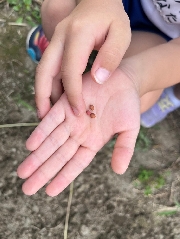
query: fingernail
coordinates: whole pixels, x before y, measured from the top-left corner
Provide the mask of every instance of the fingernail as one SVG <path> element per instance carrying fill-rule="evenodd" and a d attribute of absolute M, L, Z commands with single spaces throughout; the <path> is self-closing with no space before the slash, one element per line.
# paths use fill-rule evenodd
<path fill-rule="evenodd" d="M 99 68 L 95 73 L 95 79 L 97 83 L 102 84 L 106 81 L 107 81 L 108 77 L 109 79 L 110 73 L 110 72 L 104 68 Z"/>
<path fill-rule="evenodd" d="M 73 113 L 74 111 L 75 116 L 80 116 L 80 113 L 78 109 L 74 107 L 72 107 Z"/>

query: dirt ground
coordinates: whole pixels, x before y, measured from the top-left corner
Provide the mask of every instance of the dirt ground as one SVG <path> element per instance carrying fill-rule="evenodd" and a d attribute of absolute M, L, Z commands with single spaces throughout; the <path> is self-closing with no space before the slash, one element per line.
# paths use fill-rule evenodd
<path fill-rule="evenodd" d="M 68 239 L 139 239 L 143 238 L 150 239 L 180 239 L 180 209 L 179 205 L 180 199 L 180 156 L 180 131 L 179 124 L 180 111 L 176 111 L 156 127 L 147 130 L 146 137 L 152 140 L 152 144 L 147 151 L 142 148 L 136 150 L 127 172 L 123 175 L 117 175 L 110 169 L 110 164 L 112 149 L 112 142 L 105 146 L 98 154 L 90 165 L 74 182 L 74 190 L 69 222 Z M 21 190 L 22 180 L 17 177 L 16 172 L 17 167 L 29 153 L 25 148 L 25 142 L 34 127 L 23 127 L 19 128 L 0 128 L 0 239 L 64 239 L 63 235 L 69 192 L 69 187 L 57 197 L 53 198 L 46 195 L 43 189 L 31 197 L 24 195 Z M 9 26 L 8 22 L 13 21 L 13 12 L 0 5 L 0 121 L 0 125 L 5 124 L 23 122 L 37 122 L 35 110 L 33 85 L 35 66 L 28 57 L 25 50 L 25 41 L 29 27 Z M 154 175 L 146 186 L 139 178 L 141 168 L 153 171 Z M 160 178 L 164 180 L 159 187 L 154 187 L 153 180 Z M 150 189 L 150 195 L 146 191 Z"/>

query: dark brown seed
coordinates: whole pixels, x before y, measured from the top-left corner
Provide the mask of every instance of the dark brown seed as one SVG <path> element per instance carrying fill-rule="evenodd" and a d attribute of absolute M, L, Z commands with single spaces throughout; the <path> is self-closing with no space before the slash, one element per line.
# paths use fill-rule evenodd
<path fill-rule="evenodd" d="M 95 118 L 97 116 L 93 113 L 91 113 L 90 116 L 91 118 Z"/>
<path fill-rule="evenodd" d="M 93 111 L 94 109 L 94 105 L 91 105 L 90 104 L 89 109 Z"/>

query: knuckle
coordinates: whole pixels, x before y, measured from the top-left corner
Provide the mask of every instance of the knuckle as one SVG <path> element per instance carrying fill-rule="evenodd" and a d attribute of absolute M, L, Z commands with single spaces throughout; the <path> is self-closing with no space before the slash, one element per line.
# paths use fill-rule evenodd
<path fill-rule="evenodd" d="M 37 134 L 39 138 L 43 139 L 47 137 L 47 135 L 44 130 L 45 129 L 40 126 L 42 125 L 38 125 L 38 127 L 34 130 L 36 130 L 36 134 Z"/>
<path fill-rule="evenodd" d="M 85 165 L 81 162 L 83 161 L 77 160 L 78 161 L 73 160 L 75 161 L 73 162 L 75 167 L 78 169 L 79 172 L 79 168 L 81 172 L 82 171 L 85 169 Z"/>
<path fill-rule="evenodd" d="M 43 163 L 43 162 L 38 155 L 36 151 L 34 151 L 31 153 L 31 157 L 35 159 L 35 161 L 38 161 L 40 165 Z"/>
<path fill-rule="evenodd" d="M 121 56 L 121 52 L 119 48 L 115 48 L 115 47 L 109 51 L 105 51 L 104 54 L 103 61 L 105 65 L 112 66 L 116 64 L 119 64 L 120 62 Z"/>
<path fill-rule="evenodd" d="M 39 172 L 43 177 L 45 181 L 49 181 L 50 178 L 49 178 L 47 173 L 46 172 L 43 167 L 40 167 L 38 170 Z"/>
<path fill-rule="evenodd" d="M 56 157 L 57 161 L 61 163 L 62 167 L 68 162 L 67 157 L 60 152 L 60 151 L 59 149 L 56 153 Z"/>
<path fill-rule="evenodd" d="M 80 143 L 78 139 L 79 138 L 75 139 L 75 137 L 71 137 L 71 139 L 74 145 L 77 145 L 75 146 L 79 147 Z"/>
<path fill-rule="evenodd" d="M 50 133 L 49 138 L 50 142 L 54 149 L 55 147 L 56 149 L 59 148 L 59 141 L 51 134 Z"/>
<path fill-rule="evenodd" d="M 61 75 L 62 79 L 68 79 L 72 77 L 72 76 L 68 70 L 68 66 L 67 66 L 64 64 L 62 64 L 61 69 Z"/>
<path fill-rule="evenodd" d="M 62 179 L 63 178 L 67 185 L 68 185 L 73 181 L 71 179 L 66 176 L 62 171 L 61 174 Z"/>
<path fill-rule="evenodd" d="M 81 172 L 82 171 L 86 168 L 86 164 L 82 161 L 84 160 L 81 160 L 77 159 L 73 161 L 74 167 L 78 169 L 79 172 L 79 168 Z"/>
<path fill-rule="evenodd" d="M 84 25 L 82 20 L 80 18 L 76 19 L 77 18 L 73 19 L 72 19 L 69 24 L 69 30 L 70 34 L 78 34 L 81 30 L 82 32 L 83 25 Z"/>
<path fill-rule="evenodd" d="M 57 117 L 58 113 L 59 112 L 55 111 L 55 108 L 54 110 L 49 112 L 48 114 L 49 118 L 53 125 L 59 125 L 59 121 Z"/>
<path fill-rule="evenodd" d="M 70 129 L 68 125 L 64 123 L 63 126 L 64 131 L 69 137 L 70 133 Z"/>

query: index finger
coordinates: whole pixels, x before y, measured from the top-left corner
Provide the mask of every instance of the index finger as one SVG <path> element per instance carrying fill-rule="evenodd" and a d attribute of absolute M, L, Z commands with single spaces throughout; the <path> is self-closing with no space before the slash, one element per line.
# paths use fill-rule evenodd
<path fill-rule="evenodd" d="M 76 116 L 80 115 L 85 112 L 85 105 L 82 94 L 82 75 L 86 67 L 88 60 L 89 57 L 94 47 L 94 41 L 92 37 L 88 37 L 87 33 L 83 31 L 81 33 L 81 31 L 76 34 L 71 33 L 66 39 L 65 44 L 65 49 L 63 55 L 62 63 L 61 68 L 61 75 L 64 88 L 69 102 Z"/>

